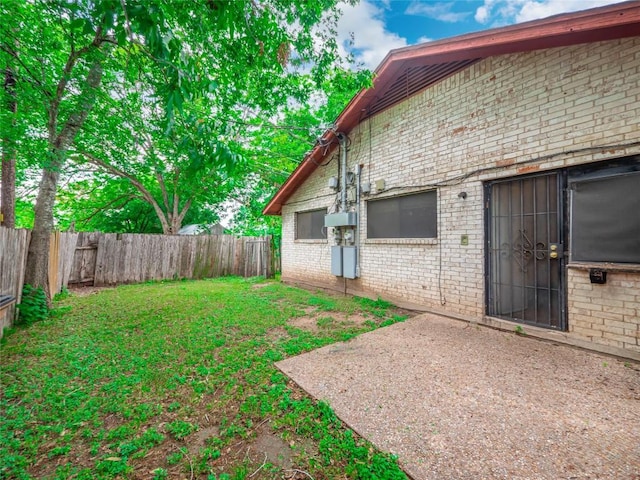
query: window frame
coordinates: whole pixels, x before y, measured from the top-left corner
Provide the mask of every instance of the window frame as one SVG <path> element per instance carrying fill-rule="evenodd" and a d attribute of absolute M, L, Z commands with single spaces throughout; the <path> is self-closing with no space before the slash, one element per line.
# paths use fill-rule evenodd
<path fill-rule="evenodd" d="M 327 208 L 320 208 L 318 209 L 313 209 L 295 212 L 294 219 L 294 240 L 307 241 L 327 241 L 327 230 L 324 224 L 324 217 L 327 213 Z M 299 216 L 301 215 L 311 215 L 310 220 L 311 224 L 309 227 L 309 236 L 300 236 L 299 225 L 300 225 Z M 320 236 L 314 236 L 314 230 L 317 234 L 318 225 L 316 224 L 314 229 L 314 220 L 317 222 L 321 218 L 321 223 L 319 227 Z"/>
<path fill-rule="evenodd" d="M 582 239 L 588 237 L 593 238 L 593 235 L 581 234 L 586 228 L 589 221 L 576 216 L 595 209 L 589 209 L 582 204 L 585 200 L 581 199 L 576 199 L 577 191 L 576 187 L 583 185 L 588 188 L 590 184 L 619 180 L 623 181 L 627 177 L 634 177 L 640 186 L 640 158 L 636 157 L 628 161 L 610 163 L 604 166 L 600 165 L 594 168 L 582 168 L 570 169 L 567 182 L 568 200 L 568 219 L 570 264 L 605 264 L 640 265 L 640 250 L 633 247 L 626 247 L 620 254 L 620 242 L 614 241 L 622 235 L 612 236 L 609 243 L 603 243 L 595 253 L 594 248 L 589 242 L 581 243 Z M 612 218 L 618 221 L 624 213 L 606 214 L 612 210 L 603 209 L 599 218 Z M 629 230 L 640 229 L 640 217 L 636 222 L 628 226 Z M 622 257 L 626 255 L 631 255 L 631 259 L 627 260 Z M 607 252 L 615 251 L 610 257 L 606 256 Z M 595 217 L 591 222 L 603 221 Z M 603 235 L 599 229 L 598 237 L 602 239 Z M 634 239 L 633 232 L 629 240 Z M 640 195 L 640 189 L 635 191 Z M 606 242 L 606 238 L 600 241 Z M 612 190 L 616 190 L 614 185 Z M 575 203 L 580 200 L 580 204 Z"/>
<path fill-rule="evenodd" d="M 366 231 L 366 240 L 374 243 L 379 242 L 386 243 L 390 242 L 397 243 L 432 243 L 436 242 L 438 238 L 439 222 L 439 198 L 438 189 L 421 190 L 400 195 L 390 196 L 382 198 L 368 199 L 366 202 L 367 222 Z M 411 209 L 404 209 L 405 215 L 402 215 L 403 210 L 402 205 L 403 199 L 419 197 L 417 196 L 424 196 L 431 205 L 425 204 L 421 208 L 426 208 L 430 207 L 430 209 L 421 220 L 427 221 L 430 225 L 426 225 L 423 234 L 415 235 L 414 232 L 407 232 L 403 233 L 403 220 L 405 227 L 409 224 L 415 224 L 415 220 L 410 220 L 411 215 L 406 213 L 411 210 L 417 210 L 415 206 Z M 386 228 L 379 225 L 372 224 L 372 217 L 381 213 L 372 210 L 371 206 L 380 202 L 376 207 L 381 206 L 385 203 L 397 202 L 397 208 L 390 208 L 387 217 L 396 218 L 398 222 L 397 231 L 390 234 L 383 235 L 375 231 L 375 229 Z"/>

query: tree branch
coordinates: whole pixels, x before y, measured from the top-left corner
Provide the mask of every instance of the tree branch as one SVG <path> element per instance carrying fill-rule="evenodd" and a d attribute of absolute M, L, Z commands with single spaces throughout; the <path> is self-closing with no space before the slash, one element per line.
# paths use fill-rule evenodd
<path fill-rule="evenodd" d="M 124 194 L 117 197 L 111 201 L 107 203 L 101 207 L 96 209 L 91 215 L 80 220 L 79 221 L 81 224 L 90 220 L 96 215 L 111 206 L 115 203 L 123 199 L 127 200 L 119 205 L 115 207 L 116 209 L 121 208 L 126 205 L 132 199 L 139 198 L 135 195 L 129 194 Z"/>
<path fill-rule="evenodd" d="M 178 217 L 179 222 L 177 222 L 181 225 L 183 220 L 191 206 L 192 205 L 193 197 L 192 197 L 188 199 L 180 212 L 179 216 Z"/>
<path fill-rule="evenodd" d="M 50 137 L 51 142 L 58 151 L 66 151 L 71 144 L 77 132 L 84 122 L 95 101 L 96 95 L 96 91 L 100 85 L 103 71 L 101 62 L 96 61 L 92 66 L 87 76 L 87 84 L 81 95 L 85 97 L 77 110 L 70 114 L 58 136 L 55 131 L 50 131 L 50 136 L 53 132 L 53 137 Z M 58 105 L 55 109 L 56 114 L 55 118 L 50 116 L 50 126 L 56 127 L 57 121 L 57 117 Z M 50 113 L 54 112 L 53 108 Z"/>
<path fill-rule="evenodd" d="M 129 180 L 134 187 L 142 194 L 144 200 L 152 206 L 156 214 L 162 225 L 164 233 L 169 231 L 169 225 L 165 214 L 158 203 L 149 191 L 143 184 L 132 175 L 87 152 L 77 152 L 86 158 L 92 164 L 102 168 L 113 175 Z"/>
<path fill-rule="evenodd" d="M 98 26 L 93 41 L 89 44 L 78 50 L 72 50 L 63 69 L 61 77 L 57 85 L 56 90 L 50 105 L 49 114 L 48 126 L 50 142 L 53 143 L 56 136 L 57 124 L 59 108 L 72 72 L 79 58 L 91 51 L 100 47 L 104 40 L 102 36 L 102 26 Z M 91 78 L 91 73 L 96 65 L 100 65 L 100 77 L 101 79 L 102 69 L 100 63 L 96 62 L 90 71 L 87 78 L 89 82 Z M 72 114 L 67 122 L 67 125 L 73 116 Z"/>
<path fill-rule="evenodd" d="M 173 184 L 173 217 L 174 221 L 179 215 L 179 205 L 178 184 L 180 171 L 179 168 L 176 168 L 174 173 Z"/>
<path fill-rule="evenodd" d="M 126 3 L 125 0 L 120 0 L 120 1 L 125 19 L 125 23 L 124 27 L 126 32 L 127 32 L 130 41 L 133 41 L 134 37 L 130 27 L 130 21 L 126 7 Z"/>
<path fill-rule="evenodd" d="M 167 212 L 171 211 L 170 210 L 168 195 L 162 174 L 160 172 L 156 172 L 156 178 L 160 186 L 162 194 L 164 204 Z"/>
<path fill-rule="evenodd" d="M 10 48 L 5 45 L 0 45 L 0 49 L 15 59 L 20 65 L 27 73 L 31 79 L 40 89 L 47 97 L 53 97 L 52 93 L 46 89 L 45 85 L 40 81 L 27 65 L 23 62 L 17 52 Z"/>

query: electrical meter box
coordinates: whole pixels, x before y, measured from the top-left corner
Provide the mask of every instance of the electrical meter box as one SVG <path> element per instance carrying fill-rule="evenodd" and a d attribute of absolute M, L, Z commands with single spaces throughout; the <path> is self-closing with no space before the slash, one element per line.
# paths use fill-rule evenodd
<path fill-rule="evenodd" d="M 344 246 L 342 254 L 342 261 L 343 276 L 348 279 L 353 279 L 357 278 L 357 247 L 353 246 Z"/>
<path fill-rule="evenodd" d="M 337 276 L 343 276 L 343 263 L 342 252 L 343 246 L 331 246 L 331 274 Z"/>
<path fill-rule="evenodd" d="M 324 226 L 328 227 L 356 226 L 357 222 L 357 212 L 339 212 L 341 213 L 326 214 L 324 220 Z"/>

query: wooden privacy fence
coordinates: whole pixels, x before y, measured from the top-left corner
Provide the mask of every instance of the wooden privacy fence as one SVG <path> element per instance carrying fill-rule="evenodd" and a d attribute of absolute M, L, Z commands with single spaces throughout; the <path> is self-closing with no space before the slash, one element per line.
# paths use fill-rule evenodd
<path fill-rule="evenodd" d="M 102 286 L 158 280 L 186 278 L 191 279 L 210 278 L 231 275 L 247 277 L 258 276 L 272 277 L 278 269 L 279 254 L 271 236 L 259 237 L 236 237 L 229 235 L 178 236 L 137 234 L 119 234 L 54 232 L 51 238 L 49 268 L 48 273 L 52 296 L 68 286 Z M 0 323 L 0 338 L 4 327 L 11 325 L 15 314 L 15 305 L 19 303 L 24 279 L 26 260 L 31 232 L 0 227 Z M 16 301 L 6 301 L 8 297 L 13 297 Z"/>
<path fill-rule="evenodd" d="M 154 280 L 185 278 L 194 279 L 236 275 L 245 277 L 258 276 L 270 277 L 274 275 L 271 237 L 236 237 L 227 235 L 179 236 L 137 234 L 107 234 L 91 232 L 79 234 L 67 285 L 89 285 L 100 286 L 141 282 Z"/>
<path fill-rule="evenodd" d="M 0 338 L 4 328 L 12 324 L 15 313 L 15 305 L 20 301 L 25 269 L 27 252 L 30 238 L 30 231 L 26 230 L 18 230 L 0 227 L 0 296 L 9 296 L 14 298 L 0 306 Z"/>

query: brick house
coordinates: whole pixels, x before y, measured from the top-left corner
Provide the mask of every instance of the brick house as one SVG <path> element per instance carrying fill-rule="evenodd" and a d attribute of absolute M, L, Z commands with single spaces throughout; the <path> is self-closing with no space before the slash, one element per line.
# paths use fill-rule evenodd
<path fill-rule="evenodd" d="M 263 213 L 282 216 L 282 280 L 417 305 L 426 310 L 510 330 L 520 325 L 529 334 L 640 360 L 640 2 L 629 2 L 446 39 L 391 51 L 377 69 L 373 87 L 358 93 L 268 204 Z"/>

